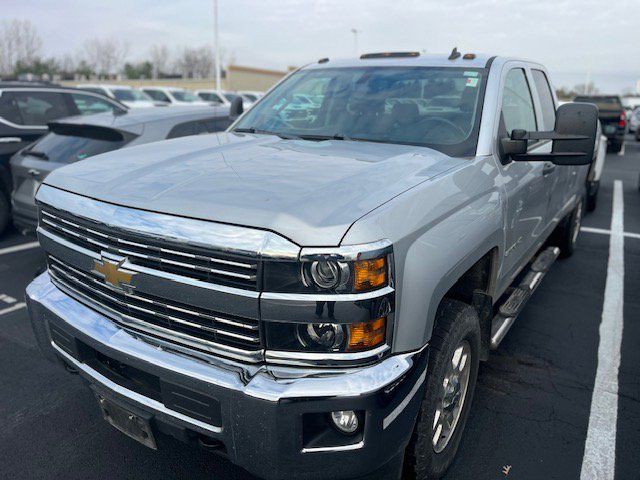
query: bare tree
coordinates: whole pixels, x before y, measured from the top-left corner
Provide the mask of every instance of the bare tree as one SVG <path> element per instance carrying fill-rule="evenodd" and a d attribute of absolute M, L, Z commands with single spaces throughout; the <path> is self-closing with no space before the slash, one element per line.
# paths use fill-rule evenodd
<path fill-rule="evenodd" d="M 153 78 L 157 79 L 161 73 L 167 73 L 167 69 L 169 65 L 169 51 L 166 45 L 153 45 L 150 50 L 150 54 L 151 62 L 153 66 Z"/>
<path fill-rule="evenodd" d="M 86 62 L 95 71 L 98 76 L 109 76 L 121 71 L 129 51 L 129 43 L 122 41 L 122 42 L 112 38 L 96 38 L 86 41 L 83 48 Z"/>
<path fill-rule="evenodd" d="M 212 48 L 206 45 L 197 48 L 185 47 L 179 54 L 176 61 L 176 69 L 182 74 L 183 78 L 209 78 L 212 74 L 214 67 L 214 57 Z"/>
<path fill-rule="evenodd" d="M 0 72 L 5 73 L 13 73 L 17 63 L 30 64 L 40 57 L 42 46 L 42 41 L 37 30 L 31 21 L 14 19 L 10 21 L 4 20 L 0 25 Z"/>

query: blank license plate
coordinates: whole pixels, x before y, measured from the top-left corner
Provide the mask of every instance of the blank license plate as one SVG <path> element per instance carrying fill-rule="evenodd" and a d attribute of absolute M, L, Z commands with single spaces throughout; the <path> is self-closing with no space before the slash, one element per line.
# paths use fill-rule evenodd
<path fill-rule="evenodd" d="M 153 449 L 157 449 L 157 445 L 151 429 L 149 419 L 140 416 L 122 407 L 97 393 L 98 402 L 103 415 L 103 418 L 113 426 L 128 436 Z"/>

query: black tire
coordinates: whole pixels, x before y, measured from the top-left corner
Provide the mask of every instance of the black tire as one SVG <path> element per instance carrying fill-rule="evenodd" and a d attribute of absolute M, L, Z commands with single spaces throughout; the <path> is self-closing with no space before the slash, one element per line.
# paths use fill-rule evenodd
<path fill-rule="evenodd" d="M 8 199 L 1 190 L 0 193 L 0 235 L 2 235 L 6 230 L 9 224 L 11 215 L 10 205 Z"/>
<path fill-rule="evenodd" d="M 575 247 L 580 229 L 584 210 L 584 202 L 582 199 L 574 208 L 571 213 L 566 216 L 557 227 L 551 239 L 551 244 L 560 248 L 560 256 L 563 258 L 567 258 L 571 256 L 575 250 Z"/>
<path fill-rule="evenodd" d="M 454 460 L 471 407 L 478 373 L 481 337 L 478 314 L 474 308 L 462 302 L 445 299 L 438 310 L 435 328 L 430 342 L 428 370 L 426 390 L 411 439 L 406 449 L 403 479 L 436 479 L 442 476 Z M 436 411 L 442 396 L 442 386 L 454 353 L 465 340 L 470 348 L 470 361 L 469 376 L 465 392 L 461 397 L 463 401 L 459 416 L 448 442 L 438 454 L 432 440 L 434 438 L 433 427 Z"/>
<path fill-rule="evenodd" d="M 609 151 L 612 153 L 618 153 L 622 150 L 623 142 L 621 141 L 613 141 L 611 145 Z"/>
<path fill-rule="evenodd" d="M 597 201 L 598 195 L 599 185 L 594 188 L 594 191 L 590 192 L 587 197 L 586 208 L 588 212 L 592 212 L 596 209 L 597 205 Z"/>

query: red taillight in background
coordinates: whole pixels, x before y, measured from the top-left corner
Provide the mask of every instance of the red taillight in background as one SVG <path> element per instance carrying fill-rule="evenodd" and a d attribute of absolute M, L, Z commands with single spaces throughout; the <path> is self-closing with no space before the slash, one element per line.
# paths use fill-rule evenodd
<path fill-rule="evenodd" d="M 618 125 L 619 127 L 623 127 L 623 129 L 626 125 L 626 112 L 624 111 L 622 111 L 620 117 L 620 119 Z"/>

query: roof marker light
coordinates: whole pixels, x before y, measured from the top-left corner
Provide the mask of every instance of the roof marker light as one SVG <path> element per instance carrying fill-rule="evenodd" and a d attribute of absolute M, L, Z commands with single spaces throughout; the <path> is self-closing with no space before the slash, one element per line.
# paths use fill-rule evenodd
<path fill-rule="evenodd" d="M 416 57 L 420 56 L 420 53 L 415 51 L 408 51 L 404 52 L 390 52 L 370 53 L 361 55 L 360 59 L 371 59 L 392 58 L 401 58 Z"/>

